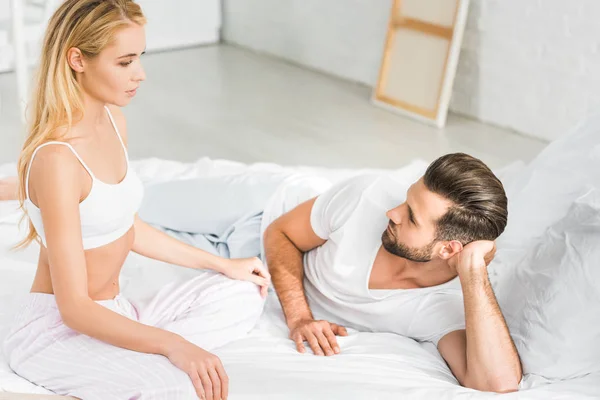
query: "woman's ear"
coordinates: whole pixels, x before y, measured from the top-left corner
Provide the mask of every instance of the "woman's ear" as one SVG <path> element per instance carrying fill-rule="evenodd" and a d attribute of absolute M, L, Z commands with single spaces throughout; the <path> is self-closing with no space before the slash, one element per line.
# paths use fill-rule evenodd
<path fill-rule="evenodd" d="M 67 52 L 67 59 L 68 63 L 72 70 L 80 73 L 84 71 L 84 61 L 83 56 L 81 50 L 75 47 L 71 47 Z"/>
<path fill-rule="evenodd" d="M 444 244 L 440 251 L 440 258 L 447 260 L 451 258 L 462 251 L 463 250 L 463 246 L 459 241 L 453 240 L 454 241 L 449 241 Z"/>

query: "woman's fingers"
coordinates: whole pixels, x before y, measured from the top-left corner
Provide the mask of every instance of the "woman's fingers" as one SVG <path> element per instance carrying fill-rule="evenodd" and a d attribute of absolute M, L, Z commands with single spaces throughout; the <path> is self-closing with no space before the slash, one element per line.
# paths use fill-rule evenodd
<path fill-rule="evenodd" d="M 209 375 L 205 367 L 204 367 L 199 370 L 199 375 L 201 380 L 205 395 L 205 400 L 214 400 L 213 393 L 213 384 Z"/>
<path fill-rule="evenodd" d="M 268 281 L 272 280 L 271 279 L 271 276 L 268 271 L 267 269 L 261 261 L 257 259 L 256 263 L 254 266 L 253 273 L 259 276 L 264 278 Z"/>
<path fill-rule="evenodd" d="M 259 286 L 264 286 L 268 287 L 269 285 L 269 281 L 262 277 L 256 275 L 252 275 L 247 279 L 250 281 L 258 285 Z"/>
<path fill-rule="evenodd" d="M 253 282 L 260 286 L 260 291 L 261 297 L 266 298 L 268 294 L 268 288 L 271 283 L 271 277 L 267 269 L 261 261 L 257 257 L 255 260 L 255 264 L 253 272 L 253 276 L 258 277 L 253 279 Z"/>
<path fill-rule="evenodd" d="M 205 392 L 203 386 L 203 384 L 201 380 L 197 370 L 193 370 L 191 374 L 190 372 L 190 377 L 192 381 L 192 383 L 196 391 L 196 393 L 199 399 L 205 399 Z"/>
<path fill-rule="evenodd" d="M 266 298 L 268 295 L 268 286 L 261 286 L 260 289 L 260 293 L 262 298 Z"/>
<path fill-rule="evenodd" d="M 256 273 L 261 276 L 265 278 L 270 281 L 271 280 L 271 276 L 266 267 L 259 259 L 258 261 L 259 264 L 258 264 L 255 270 Z"/>
<path fill-rule="evenodd" d="M 208 368 L 208 373 L 212 383 L 213 395 L 214 400 L 221 400 L 222 398 L 222 386 L 220 377 L 215 368 Z"/>
<path fill-rule="evenodd" d="M 226 373 L 224 368 L 221 363 L 217 363 L 216 370 L 218 374 L 221 381 L 221 395 L 223 400 L 227 400 L 228 396 L 228 393 L 229 379 Z"/>

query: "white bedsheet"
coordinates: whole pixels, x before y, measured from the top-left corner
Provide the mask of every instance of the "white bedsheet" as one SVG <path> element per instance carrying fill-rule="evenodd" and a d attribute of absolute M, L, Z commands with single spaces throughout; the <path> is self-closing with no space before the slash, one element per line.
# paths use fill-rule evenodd
<path fill-rule="evenodd" d="M 294 343 L 288 339 L 282 312 L 275 294 L 271 292 L 262 318 L 249 337 L 219 349 L 217 353 L 223 361 L 230 377 L 230 399 L 390 399 L 394 398 L 427 399 L 486 399 L 498 396 L 460 387 L 433 346 L 429 344 L 418 344 L 413 340 L 390 334 L 355 333 L 339 339 L 343 354 L 328 358 L 296 353 Z M 14 213 L 15 202 L 0 202 L 0 341 L 4 337 L 5 331 L 19 301 L 28 291 L 34 274 L 37 258 L 37 244 L 19 253 L 10 253 L 7 248 L 21 237 L 15 224 L 18 214 Z M 189 164 L 149 158 L 131 163 L 146 183 L 203 176 L 216 176 L 244 171 L 267 171 L 282 172 L 284 168 L 270 164 L 257 164 L 249 166 L 233 162 L 204 158 Z M 573 399 L 600 398 L 600 376 L 589 375 L 578 379 L 549 384 L 536 376 L 525 376 L 521 392 L 502 396 L 508 399 Z M 190 274 L 194 272 L 148 259 L 132 253 L 126 261 L 121 284 L 125 294 L 156 290 L 161 284 L 175 275 Z M 0 353 L 0 390 L 29 393 L 50 393 L 13 374 Z M 356 170 L 317 170 L 309 168 L 293 169 L 317 173 L 333 181 L 360 172 Z M 14 164 L 0 165 L 0 176 L 14 174 Z M 502 171 L 506 174 L 518 171 L 518 166 Z"/>

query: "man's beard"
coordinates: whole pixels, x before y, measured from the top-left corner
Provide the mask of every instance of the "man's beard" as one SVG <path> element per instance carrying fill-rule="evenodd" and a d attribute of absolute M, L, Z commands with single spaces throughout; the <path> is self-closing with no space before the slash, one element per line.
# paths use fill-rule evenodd
<path fill-rule="evenodd" d="M 386 229 L 382 235 L 382 243 L 384 248 L 390 253 L 409 260 L 410 261 L 423 263 L 431 261 L 432 257 L 432 251 L 436 241 L 433 241 L 427 245 L 421 248 L 411 248 L 402 243 L 399 242 L 397 238 Z M 391 223 L 389 228 L 393 229 Z"/>

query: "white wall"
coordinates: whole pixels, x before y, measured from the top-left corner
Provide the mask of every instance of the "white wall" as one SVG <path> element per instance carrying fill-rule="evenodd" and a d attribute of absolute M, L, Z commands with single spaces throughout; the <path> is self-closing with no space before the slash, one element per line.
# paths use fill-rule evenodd
<path fill-rule="evenodd" d="M 178 7 L 173 7 L 172 3 L 165 0 L 137 0 L 148 20 L 146 27 L 147 52 L 168 49 L 172 49 L 196 45 L 216 43 L 220 41 L 221 15 L 221 0 L 177 0 Z M 0 72 L 8 71 L 13 69 L 14 58 L 10 37 L 10 13 L 9 0 L 0 0 Z M 43 32 L 41 23 L 37 28 L 34 24 L 27 24 L 25 31 L 28 58 L 31 65 L 35 62 L 41 43 Z M 29 6 L 26 10 L 26 16 L 33 21 L 40 21 L 41 10 Z M 62 0 L 46 0 L 58 7 Z"/>
<path fill-rule="evenodd" d="M 547 140 L 553 139 L 573 126 L 586 114 L 600 108 L 600 0 L 472 0 L 451 106 L 454 111 Z M 373 86 L 377 77 L 391 2 L 386 0 L 224 0 L 224 40 L 274 55 L 345 78 Z"/>
<path fill-rule="evenodd" d="M 272 54 L 355 81 L 371 84 L 377 79 L 380 57 L 383 47 L 391 1 L 389 0 L 224 0 L 222 37 L 226 41 L 235 43 Z"/>

